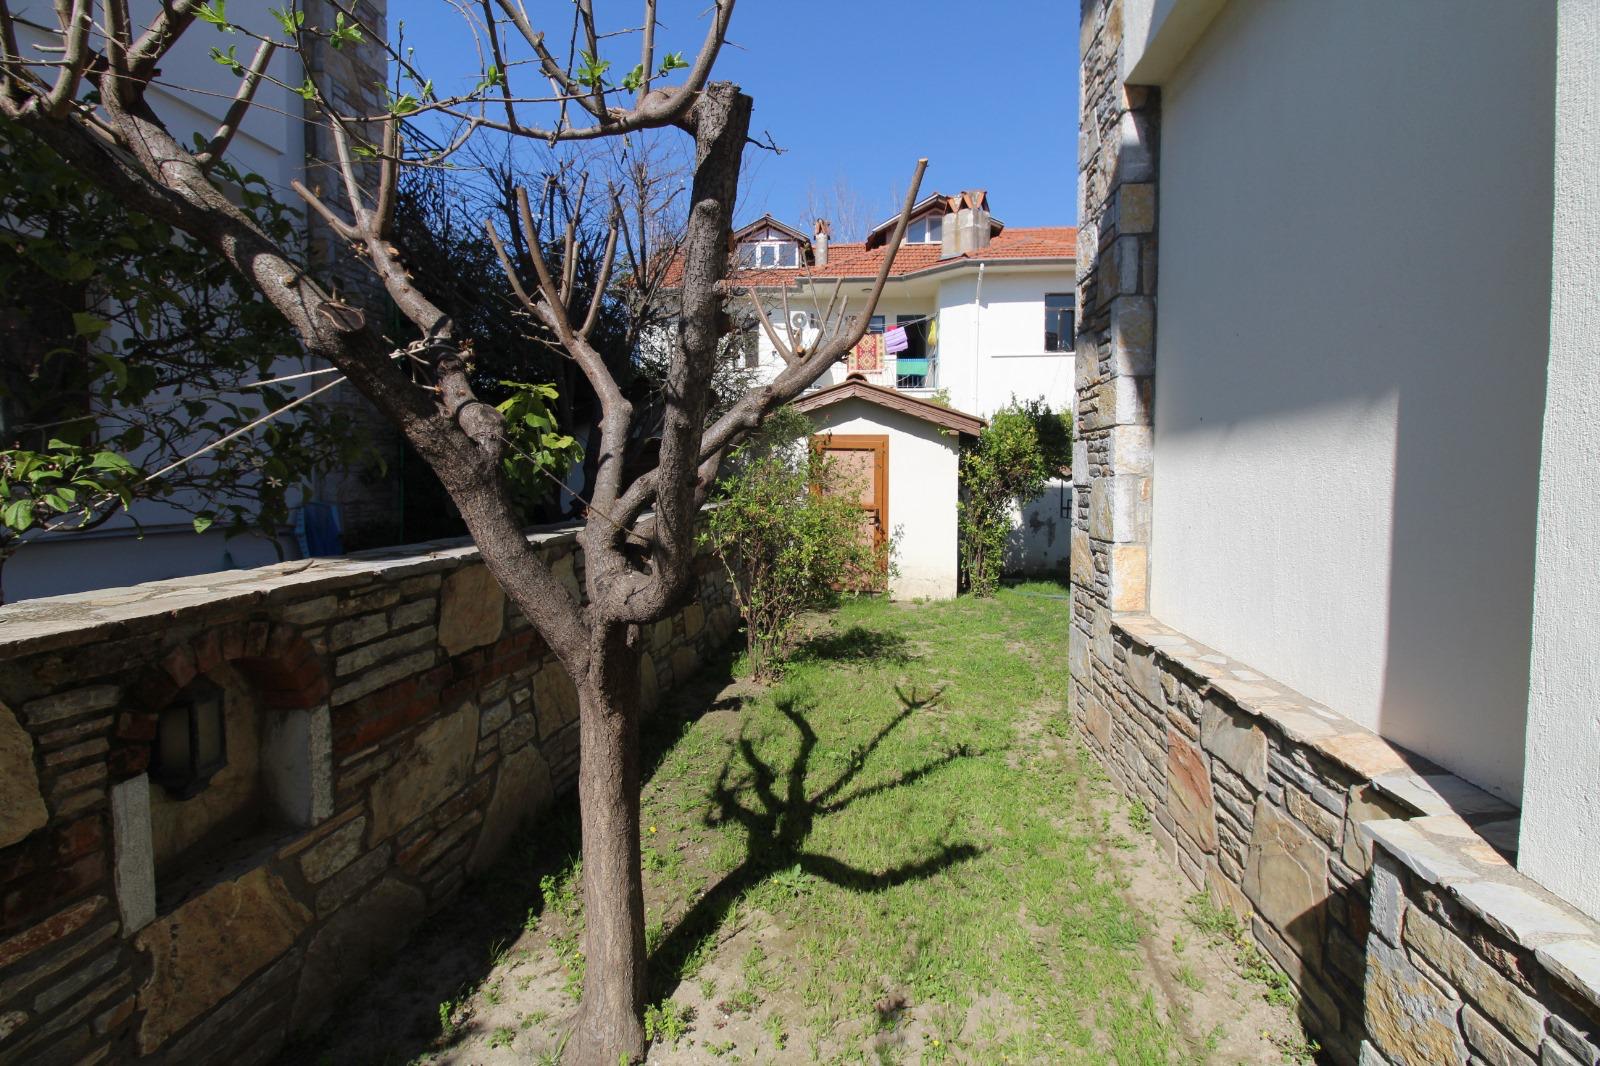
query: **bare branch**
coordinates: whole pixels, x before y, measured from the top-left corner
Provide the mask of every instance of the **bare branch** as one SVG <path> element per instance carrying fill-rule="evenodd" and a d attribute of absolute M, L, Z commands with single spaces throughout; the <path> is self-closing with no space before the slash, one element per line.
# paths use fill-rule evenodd
<path fill-rule="evenodd" d="M 399 117 L 391 117 L 385 122 L 383 149 L 379 165 L 379 184 L 373 213 L 376 232 L 379 237 L 387 237 L 393 222 L 401 147 Z"/>
<path fill-rule="evenodd" d="M 365 206 L 354 168 L 354 164 L 347 137 L 342 123 L 336 120 L 331 127 L 331 132 L 336 151 L 337 161 L 347 198 L 358 233 L 363 233 L 369 229 L 370 223 L 368 212 Z"/>
<path fill-rule="evenodd" d="M 161 9 L 144 32 L 134 43 L 128 54 L 128 76 L 135 82 L 149 82 L 159 63 L 193 21 L 199 8 L 203 5 L 203 0 L 162 0 Z M 126 0 L 115 0 L 120 3 Z"/>
<path fill-rule="evenodd" d="M 645 18 L 642 30 L 641 67 L 643 77 L 636 98 L 636 103 L 641 102 L 649 91 L 654 67 L 654 41 L 657 18 L 656 13 L 657 0 L 645 0 Z"/>
<path fill-rule="evenodd" d="M 262 41 L 259 46 L 241 82 L 239 89 L 222 122 L 202 153 L 197 156 L 197 163 L 207 169 L 221 159 L 247 112 L 267 66 L 276 50 L 276 45 L 270 41 Z"/>
<path fill-rule="evenodd" d="M 714 473 L 724 453 L 755 429 L 766 416 L 798 395 L 827 368 L 843 356 L 864 335 L 903 240 L 928 162 L 926 158 L 919 160 L 874 285 L 865 306 L 848 331 L 819 346 L 814 351 L 790 364 L 772 383 L 752 389 L 701 435 L 699 481 L 703 482 Z M 659 496 L 659 470 L 636 479 L 616 509 L 623 520 L 632 521 Z"/>
<path fill-rule="evenodd" d="M 318 195 L 309 190 L 300 180 L 295 179 L 291 181 L 291 187 L 323 220 L 336 234 L 347 240 L 355 240 L 358 236 L 358 232 L 329 208 Z"/>
<path fill-rule="evenodd" d="M 22 63 L 21 54 L 18 46 L 14 22 L 7 0 L 0 0 L 0 63 L 4 76 L 0 80 L 0 103 L 4 104 L 7 115 L 14 116 L 21 103 L 18 93 L 18 82 L 25 82 L 29 76 Z"/>
<path fill-rule="evenodd" d="M 90 59 L 88 39 L 91 22 L 91 0 L 57 0 L 57 11 L 65 46 L 62 68 L 57 73 L 56 81 L 42 101 L 43 108 L 49 116 L 60 118 L 74 101 Z"/>
<path fill-rule="evenodd" d="M 747 291 L 756 317 L 762 328 L 786 365 L 793 365 L 796 361 L 796 353 L 778 337 L 776 330 L 774 329 L 754 287 L 750 287 Z"/>
<path fill-rule="evenodd" d="M 516 190 L 517 207 L 525 238 L 538 280 L 544 304 L 549 307 L 552 320 L 551 324 L 564 346 L 576 339 L 567 316 L 564 302 L 550 272 L 542 250 L 542 244 L 534 224 L 526 188 L 519 186 Z"/>
<path fill-rule="evenodd" d="M 620 205 L 616 205 L 610 221 L 608 235 L 590 304 L 583 326 L 579 331 L 580 336 L 587 338 L 598 319 L 614 263 L 621 224 L 620 215 Z"/>
<path fill-rule="evenodd" d="M 569 205 L 568 220 L 563 239 L 562 285 L 560 298 L 564 305 L 572 299 L 576 276 L 577 257 L 575 253 L 577 226 L 585 198 L 589 173 L 585 172 L 580 177 L 579 187 L 574 201 Z"/>
<path fill-rule="evenodd" d="M 529 311 L 535 310 L 535 303 L 524 288 L 514 264 L 505 249 L 492 218 L 485 218 L 485 224 L 489 239 L 505 274 L 519 302 Z"/>

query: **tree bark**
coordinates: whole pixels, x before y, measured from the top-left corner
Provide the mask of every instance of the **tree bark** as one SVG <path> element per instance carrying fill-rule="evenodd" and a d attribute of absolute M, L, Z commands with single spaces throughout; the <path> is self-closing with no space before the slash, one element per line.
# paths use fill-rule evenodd
<path fill-rule="evenodd" d="M 582 836 L 586 963 L 583 1000 L 564 1061 L 584 1065 L 607 1066 L 644 1059 L 645 965 L 644 911 L 640 851 L 640 791 L 639 708 L 640 632 L 637 626 L 599 622 L 593 631 L 589 669 L 578 685 L 581 745 L 579 783 Z"/>

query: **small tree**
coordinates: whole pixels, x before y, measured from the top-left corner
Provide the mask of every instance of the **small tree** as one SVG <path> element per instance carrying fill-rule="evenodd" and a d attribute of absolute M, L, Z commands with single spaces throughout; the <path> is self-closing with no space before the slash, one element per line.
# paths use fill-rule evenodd
<path fill-rule="evenodd" d="M 711 408 L 712 382 L 731 322 L 726 312 L 732 223 L 753 101 L 731 83 L 710 80 L 736 0 L 714 0 L 697 53 L 667 50 L 653 0 L 644 0 L 641 19 L 596 11 L 592 0 L 577 0 L 557 33 L 538 28 L 519 0 L 446 5 L 464 20 L 455 55 L 477 54 L 471 67 L 430 76 L 361 9 L 275 10 L 267 33 L 235 21 L 220 2 L 165 0 L 137 21 L 130 0 L 61 0 L 42 66 L 19 49 L 18 20 L 0 0 L 0 119 L 18 124 L 107 192 L 212 250 L 285 319 L 307 352 L 332 364 L 400 431 L 454 501 L 489 570 L 562 664 L 578 695 L 586 966 L 583 996 L 566 1050 L 570 1062 L 610 1064 L 644 1058 L 646 931 L 640 840 L 639 692 L 645 626 L 673 615 L 692 594 L 699 516 L 730 451 L 849 352 L 865 334 L 909 222 L 928 161 L 918 160 L 878 271 L 855 314 L 842 301 L 842 279 L 815 336 L 791 334 L 776 347 L 785 367 L 772 380 L 746 390 L 719 414 Z M 486 236 L 518 305 L 551 332 L 599 399 L 597 425 L 587 445 L 596 462 L 585 525 L 576 537 L 585 560 L 583 595 L 568 590 L 527 537 L 506 471 L 506 414 L 479 395 L 472 367 L 481 356 L 470 332 L 427 294 L 414 241 L 395 226 L 396 191 L 402 166 L 442 166 L 470 141 L 617 142 L 647 130 L 677 130 L 693 145 L 674 324 L 650 464 L 627 469 L 628 445 L 644 417 L 594 343 L 623 228 L 613 201 L 594 296 L 584 304 L 572 257 L 553 270 L 525 188 L 513 192 L 528 265 L 486 220 Z M 305 98 L 307 120 L 327 132 L 336 156 L 335 185 L 322 193 L 294 181 L 292 188 L 342 242 L 354 246 L 385 289 L 383 298 L 357 291 L 340 300 L 307 274 L 292 248 L 231 200 L 218 168 L 278 48 L 299 53 L 305 81 L 278 83 Z M 239 76 L 238 92 L 214 135 L 189 149 L 163 121 L 150 91 L 173 47 L 198 37 L 228 46 L 212 51 Z M 324 90 L 324 49 L 365 48 L 392 72 L 386 105 L 373 109 Z M 401 126 L 420 114 L 451 129 L 442 151 L 408 155 Z M 398 314 L 419 338 L 399 344 L 388 324 Z M 232 50 L 254 41 L 248 66 Z M 464 86 L 441 96 L 435 85 Z"/>
<path fill-rule="evenodd" d="M 862 575 L 869 575 L 868 588 L 881 583 L 881 552 L 861 539 L 861 512 L 848 493 L 829 491 L 838 477 L 820 451 L 806 447 L 809 420 L 789 407 L 772 416 L 759 435 L 733 456 L 733 471 L 720 487 L 718 506 L 710 513 L 704 538 L 728 570 L 737 607 L 745 621 L 747 652 L 752 679 L 771 679 L 778 674 L 781 658 L 801 611 L 830 605 L 845 588 L 860 588 Z"/>
<path fill-rule="evenodd" d="M 1071 423 L 1068 415 L 1054 413 L 1041 400 L 1013 401 L 997 412 L 979 435 L 977 443 L 962 455 L 961 466 L 964 498 L 961 504 L 959 526 L 962 545 L 962 560 L 969 590 L 979 596 L 992 595 L 998 585 L 1007 540 L 1012 530 L 1011 508 L 1037 498 L 1050 477 L 1060 473 L 1069 465 L 1072 445 Z"/>

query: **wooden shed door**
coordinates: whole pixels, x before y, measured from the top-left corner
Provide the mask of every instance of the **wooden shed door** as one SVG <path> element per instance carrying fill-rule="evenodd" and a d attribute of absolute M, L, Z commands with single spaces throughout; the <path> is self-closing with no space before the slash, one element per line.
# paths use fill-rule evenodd
<path fill-rule="evenodd" d="M 850 496 L 856 500 L 863 513 L 861 529 L 863 540 L 869 540 L 886 567 L 887 555 L 882 551 L 888 535 L 888 435 L 821 434 L 813 438 L 814 444 L 831 462 L 835 477 L 829 491 Z"/>

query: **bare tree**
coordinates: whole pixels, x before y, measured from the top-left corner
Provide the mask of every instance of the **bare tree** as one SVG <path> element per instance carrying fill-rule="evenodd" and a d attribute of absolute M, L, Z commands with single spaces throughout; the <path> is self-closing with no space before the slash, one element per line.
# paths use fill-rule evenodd
<path fill-rule="evenodd" d="M 863 312 L 848 317 L 836 288 L 816 338 L 779 340 L 758 300 L 751 298 L 786 365 L 774 381 L 749 390 L 718 417 L 708 418 L 708 393 L 724 334 L 731 224 L 752 102 L 732 84 L 710 81 L 736 0 L 714 0 L 707 32 L 693 59 L 658 51 L 656 0 L 643 0 L 639 62 L 618 86 L 607 82 L 602 40 L 614 51 L 620 38 L 598 28 L 590 0 L 574 3 L 576 57 L 557 58 L 518 0 L 458 3 L 486 61 L 476 89 L 441 98 L 400 48 L 387 48 L 398 82 L 387 111 L 362 115 L 341 113 L 309 78 L 304 91 L 334 135 L 343 203 L 338 206 L 299 184 L 296 192 L 368 262 L 394 305 L 421 337 L 398 353 L 379 327 L 384 310 L 336 300 L 219 188 L 212 171 L 249 108 L 275 49 L 382 39 L 352 8 L 335 1 L 333 25 L 312 25 L 292 7 L 278 16 L 287 40 L 252 34 L 200 0 L 165 0 L 146 26 L 134 25 L 127 0 L 57 0 L 54 50 L 24 56 L 6 0 L 0 0 L 0 114 L 32 131 L 64 160 L 140 210 L 169 223 L 219 254 L 284 317 L 310 353 L 330 361 L 398 427 L 448 490 L 493 575 L 559 658 L 576 687 L 580 708 L 580 795 L 588 962 L 582 1002 L 567 1049 L 577 1062 L 611 1064 L 644 1054 L 644 918 L 639 839 L 639 680 L 641 627 L 672 613 L 691 590 L 698 514 L 726 453 L 860 341 L 898 246 L 927 161 L 918 161 L 894 236 Z M 533 270 L 519 270 L 497 226 L 487 232 L 518 303 L 551 330 L 599 399 L 598 466 L 579 543 L 585 555 L 587 603 L 567 593 L 520 528 L 503 468 L 507 447 L 502 416 L 472 390 L 470 339 L 417 286 L 393 226 L 403 118 L 421 113 L 454 120 L 459 129 L 442 151 L 416 161 L 431 166 L 475 137 L 493 133 L 551 143 L 600 140 L 652 129 L 679 129 L 694 141 L 676 320 L 663 391 L 658 462 L 652 470 L 625 477 L 623 461 L 636 410 L 589 339 L 624 229 L 613 199 L 603 260 L 607 269 L 587 307 L 575 306 L 572 270 L 551 271 L 526 189 L 515 190 L 519 222 Z M 160 119 L 148 93 L 161 61 L 198 20 L 259 40 L 253 59 L 236 61 L 240 93 L 213 137 L 190 149 Z"/>
<path fill-rule="evenodd" d="M 833 238 L 842 242 L 862 242 L 879 217 L 873 210 L 867 199 L 848 180 L 844 175 L 840 174 L 831 186 L 822 187 L 813 179 L 808 187 L 804 222 L 809 229 L 814 229 L 817 220 L 827 220 L 831 225 Z"/>

